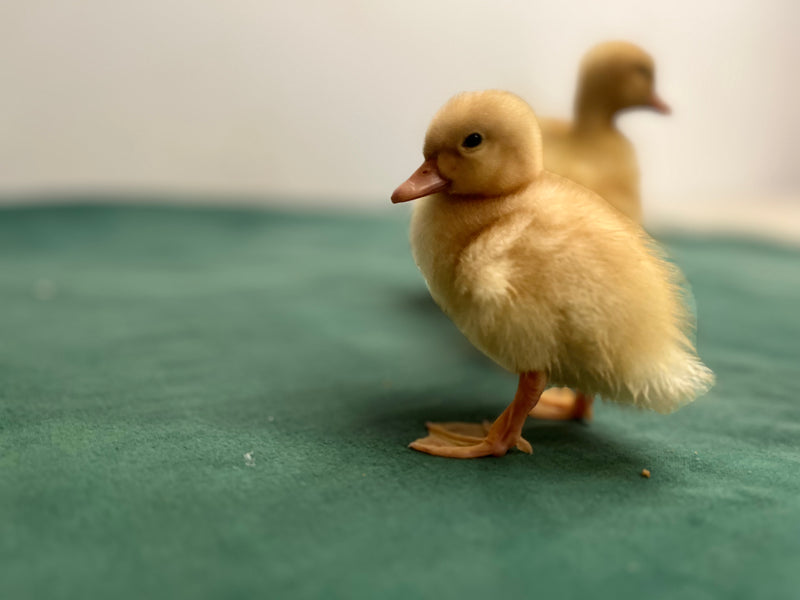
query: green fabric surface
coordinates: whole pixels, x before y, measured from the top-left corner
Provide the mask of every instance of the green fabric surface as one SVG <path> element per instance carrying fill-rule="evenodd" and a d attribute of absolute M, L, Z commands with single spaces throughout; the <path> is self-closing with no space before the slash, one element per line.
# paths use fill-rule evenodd
<path fill-rule="evenodd" d="M 535 453 L 468 461 L 434 458 L 405 448 L 424 431 L 425 420 L 491 420 L 511 401 L 517 381 L 474 350 L 432 303 L 410 256 L 404 210 L 369 216 L 328 216 L 267 211 L 149 207 L 67 206 L 0 210 L 0 598 L 632 598 L 800 598 L 800 251 L 764 243 L 726 238 L 666 237 L 667 247 L 692 284 L 698 308 L 700 354 L 719 379 L 711 393 L 673 415 L 663 416 L 603 403 L 591 424 L 530 422 L 525 431 Z"/>

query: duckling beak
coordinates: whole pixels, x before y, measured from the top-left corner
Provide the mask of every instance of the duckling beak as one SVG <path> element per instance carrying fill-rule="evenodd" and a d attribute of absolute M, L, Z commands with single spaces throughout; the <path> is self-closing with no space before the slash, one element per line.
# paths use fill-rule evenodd
<path fill-rule="evenodd" d="M 658 112 L 662 114 L 668 115 L 672 113 L 670 106 L 665 103 L 654 91 L 649 102 L 649 106 Z"/>
<path fill-rule="evenodd" d="M 427 160 L 403 183 L 394 191 L 391 197 L 392 203 L 397 203 L 409 201 L 429 195 L 444 190 L 449 186 L 450 182 L 442 177 L 438 170 L 436 158 L 432 158 Z"/>

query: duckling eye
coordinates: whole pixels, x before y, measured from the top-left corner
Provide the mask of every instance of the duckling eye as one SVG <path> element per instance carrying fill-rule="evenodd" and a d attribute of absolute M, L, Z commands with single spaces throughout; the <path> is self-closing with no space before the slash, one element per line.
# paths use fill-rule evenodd
<path fill-rule="evenodd" d="M 476 132 L 470 134 L 465 137 L 462 143 L 462 147 L 467 148 L 474 148 L 481 144 L 483 140 L 482 135 Z"/>

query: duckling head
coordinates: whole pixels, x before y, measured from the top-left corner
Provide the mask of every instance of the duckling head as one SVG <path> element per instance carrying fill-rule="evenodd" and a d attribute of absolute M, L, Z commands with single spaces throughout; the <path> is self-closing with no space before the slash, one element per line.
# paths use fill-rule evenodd
<path fill-rule="evenodd" d="M 611 115 L 623 109 L 638 107 L 650 108 L 664 114 L 670 114 L 670 107 L 662 101 L 655 91 L 655 68 L 653 58 L 641 48 L 631 43 L 622 41 L 613 41 L 599 44 L 587 52 L 582 61 L 579 74 L 579 82 L 576 97 L 576 108 L 579 112 L 595 108 L 606 112 Z"/>
<path fill-rule="evenodd" d="M 453 196 L 494 197 L 512 193 L 531 183 L 543 169 L 541 133 L 534 113 L 526 102 L 510 92 L 491 90 L 487 91 L 462 93 L 449 100 L 436 114 L 427 131 L 423 152 L 425 161 L 410 178 L 395 190 L 392 196 L 392 203 L 404 202 L 439 192 L 446 192 Z"/>

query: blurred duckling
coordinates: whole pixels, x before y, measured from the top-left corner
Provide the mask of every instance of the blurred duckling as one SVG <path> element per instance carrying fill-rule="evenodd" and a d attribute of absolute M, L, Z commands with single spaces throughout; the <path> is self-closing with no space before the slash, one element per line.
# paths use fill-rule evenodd
<path fill-rule="evenodd" d="M 544 143 L 544 166 L 548 170 L 573 180 L 596 192 L 621 212 L 639 224 L 642 219 L 639 174 L 635 151 L 628 139 L 616 128 L 615 118 L 623 109 L 648 108 L 669 115 L 670 109 L 657 95 L 654 88 L 654 62 L 650 55 L 636 45 L 621 41 L 601 43 L 591 49 L 582 59 L 574 105 L 574 119 L 571 123 L 561 120 L 543 120 L 541 124 Z"/>
<path fill-rule="evenodd" d="M 593 192 L 543 168 L 541 133 L 532 109 L 518 96 L 501 90 L 458 94 L 440 109 L 426 133 L 423 165 L 391 195 L 394 203 L 418 199 L 412 217 L 410 237 L 413 256 L 427 282 L 432 297 L 473 345 L 506 369 L 520 376 L 514 400 L 490 427 L 456 423 L 428 424 L 429 435 L 410 444 L 411 448 L 434 455 L 461 458 L 502 455 L 515 446 L 530 454 L 532 446 L 520 435 L 527 416 L 549 384 L 565 385 L 585 393 L 666 413 L 690 401 L 713 385 L 713 373 L 699 360 L 691 341 L 692 317 L 681 296 L 681 274 L 661 257 L 660 251 L 643 230 Z"/>

